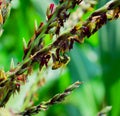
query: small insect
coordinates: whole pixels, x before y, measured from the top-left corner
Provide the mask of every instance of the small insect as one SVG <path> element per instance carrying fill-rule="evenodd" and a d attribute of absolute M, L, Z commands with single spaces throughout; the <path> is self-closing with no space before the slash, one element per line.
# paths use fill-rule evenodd
<path fill-rule="evenodd" d="M 52 70 L 55 70 L 61 67 L 63 67 L 67 65 L 70 60 L 71 59 L 67 56 L 65 55 L 61 58 L 60 56 L 59 60 L 54 61 L 53 63 Z"/>

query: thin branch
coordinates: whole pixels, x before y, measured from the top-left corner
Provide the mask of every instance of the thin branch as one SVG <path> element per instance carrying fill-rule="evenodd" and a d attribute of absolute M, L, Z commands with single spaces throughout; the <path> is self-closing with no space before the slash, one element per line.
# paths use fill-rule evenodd
<path fill-rule="evenodd" d="M 18 115 L 27 116 L 25 115 L 30 116 L 33 114 L 35 114 L 41 111 L 45 111 L 46 110 L 51 106 L 55 104 L 61 103 L 70 93 L 71 95 L 71 93 L 74 89 L 78 88 L 81 83 L 82 85 L 82 83 L 78 81 L 76 82 L 68 87 L 69 88 L 65 89 L 66 90 L 62 93 L 57 94 L 51 98 L 51 99 L 46 102 L 43 102 L 40 104 L 39 105 L 28 108 L 26 108 L 26 110 L 20 113 L 18 113 Z"/>

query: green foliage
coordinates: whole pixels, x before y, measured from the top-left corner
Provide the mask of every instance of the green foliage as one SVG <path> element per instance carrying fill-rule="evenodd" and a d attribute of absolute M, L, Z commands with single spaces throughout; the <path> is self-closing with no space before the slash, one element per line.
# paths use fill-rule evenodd
<path fill-rule="evenodd" d="M 71 83 L 78 80 L 83 81 L 84 85 L 79 88 L 75 93 L 67 98 L 63 104 L 56 105 L 50 108 L 48 111 L 44 112 L 43 111 L 34 116 L 94 116 L 102 109 L 106 106 L 113 106 L 111 111 L 110 116 L 120 116 L 120 95 L 119 91 L 120 85 L 120 75 L 119 71 L 120 67 L 120 43 L 119 39 L 120 35 L 119 30 L 120 23 L 119 19 L 118 21 L 110 22 L 105 26 L 97 33 L 90 37 L 90 39 L 85 41 L 86 42 L 82 45 L 75 44 L 73 50 L 71 50 L 69 54 L 71 59 L 70 63 L 59 70 L 55 71 L 51 71 L 45 72 L 45 76 L 47 81 L 45 85 L 36 91 L 32 90 L 37 93 L 37 99 L 33 98 L 35 105 L 44 100 L 47 100 L 52 97 L 56 93 L 61 91 Z M 23 45 L 22 40 L 24 37 L 28 43 L 29 38 L 30 39 L 34 32 L 34 19 L 39 23 L 45 20 L 45 14 L 48 4 L 54 2 L 57 4 L 57 0 L 50 0 L 48 3 L 48 0 L 19 0 L 18 3 L 13 0 L 13 6 L 17 6 L 11 9 L 11 13 L 7 21 L 3 27 L 5 31 L 0 39 L 0 68 L 4 68 L 6 71 L 9 69 L 10 63 L 11 58 L 13 58 L 16 64 L 22 60 L 23 52 Z M 27 91 L 31 90 L 31 86 L 34 82 L 34 80 L 30 79 L 28 84 L 22 87 L 22 91 L 20 95 L 12 96 L 8 104 L 7 103 L 7 108 L 13 108 L 13 110 L 21 110 L 21 107 L 16 106 L 22 106 L 22 111 L 24 108 L 24 101 L 25 95 Z M 47 38 L 46 45 L 48 45 L 50 41 L 49 36 L 45 38 Z M 82 18 L 85 19 L 89 16 L 89 12 L 88 14 Z M 98 2 L 99 7 L 102 3 L 103 0 L 100 2 Z M 31 77 L 34 76 L 35 77 L 34 73 Z"/>

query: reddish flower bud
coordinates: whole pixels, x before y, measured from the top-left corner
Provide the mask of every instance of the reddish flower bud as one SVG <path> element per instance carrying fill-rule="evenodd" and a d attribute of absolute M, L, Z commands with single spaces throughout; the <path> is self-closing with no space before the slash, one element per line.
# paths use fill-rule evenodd
<path fill-rule="evenodd" d="M 0 2 L 0 6 L 2 3 L 3 2 Z"/>
<path fill-rule="evenodd" d="M 52 2 L 52 5 L 51 3 L 49 7 L 51 12 L 52 13 L 53 13 L 54 7 L 55 6 Z"/>
<path fill-rule="evenodd" d="M 18 83 L 16 83 L 16 87 L 19 88 L 20 86 L 20 84 Z"/>
<path fill-rule="evenodd" d="M 19 75 L 17 78 L 18 81 L 20 81 L 24 83 L 26 82 L 26 75 L 22 74 L 23 75 Z"/>
<path fill-rule="evenodd" d="M 17 80 L 21 81 L 23 79 L 22 76 L 18 76 L 17 79 Z"/>

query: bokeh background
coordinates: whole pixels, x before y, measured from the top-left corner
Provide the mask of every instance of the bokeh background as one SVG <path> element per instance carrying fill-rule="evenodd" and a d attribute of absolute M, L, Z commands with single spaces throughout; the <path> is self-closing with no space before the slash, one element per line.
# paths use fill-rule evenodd
<path fill-rule="evenodd" d="M 104 26 L 96 33 L 88 39 L 85 40 L 84 44 L 81 45 L 77 44 L 74 45 L 74 49 L 70 51 L 69 55 L 71 59 L 70 63 L 62 68 L 54 71 L 50 70 L 45 72 L 44 76 L 46 81 L 45 85 L 37 89 L 31 86 L 37 78 L 36 74 L 31 75 L 26 86 L 22 86 L 21 90 L 20 95 L 17 94 L 11 97 L 11 98 L 6 107 L 14 111 L 19 111 L 23 110 L 27 105 L 28 107 L 30 102 L 24 102 L 24 98 L 28 93 L 32 94 L 32 92 L 36 92 L 32 99 L 36 105 L 42 101 L 46 101 L 50 98 L 57 93 L 61 92 L 69 85 L 78 80 L 79 80 L 85 83 L 82 85 L 69 96 L 67 98 L 63 103 L 52 106 L 47 111 L 43 112 L 43 111 L 34 116 L 96 116 L 98 112 L 102 109 L 107 106 L 112 106 L 112 109 L 109 114 L 111 116 L 120 116 L 120 34 L 119 30 L 120 24 L 120 20 L 113 21 L 109 22 Z M 27 42 L 34 33 L 34 23 L 35 19 L 38 23 L 45 22 L 46 18 L 45 14 L 46 10 L 50 3 L 58 4 L 58 0 L 12 0 L 12 7 L 10 15 L 3 28 L 4 32 L 0 39 L 0 67 L 8 71 L 10 67 L 11 58 L 13 58 L 15 64 L 22 61 L 23 51 L 23 37 Z M 97 4 L 94 8 L 96 9 L 100 7 L 105 4 L 109 0 L 99 0 Z M 84 16 L 83 14 L 83 20 L 93 12 L 89 12 Z M 41 77 L 42 79 L 43 75 L 40 75 Z"/>

